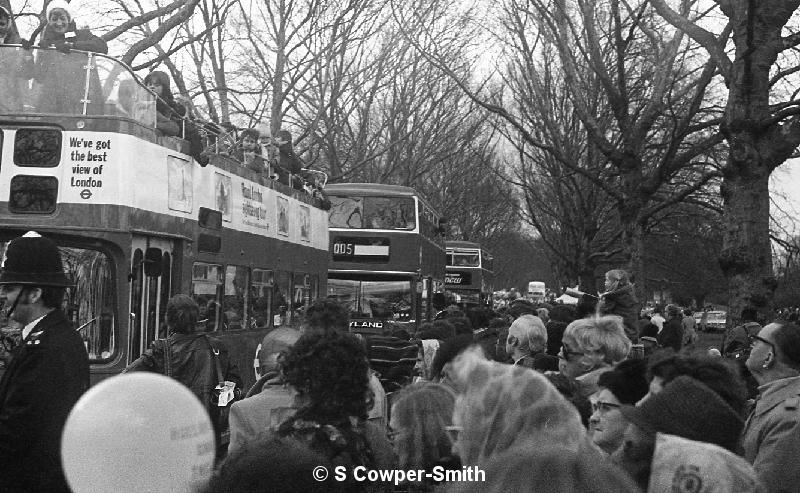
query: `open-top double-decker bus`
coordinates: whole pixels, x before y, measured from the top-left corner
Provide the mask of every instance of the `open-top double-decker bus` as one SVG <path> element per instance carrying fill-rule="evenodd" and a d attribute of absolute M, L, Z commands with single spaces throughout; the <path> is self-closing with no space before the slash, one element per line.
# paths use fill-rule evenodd
<path fill-rule="evenodd" d="M 190 294 L 200 303 L 202 323 L 199 329 L 211 332 L 225 343 L 240 368 L 246 390 L 255 380 L 253 365 L 257 347 L 266 333 L 277 325 L 289 324 L 300 309 L 325 290 L 328 255 L 327 215 L 316 198 L 255 173 L 229 157 L 211 154 L 209 166 L 201 167 L 189 154 L 189 144 L 181 138 L 165 136 L 156 129 L 155 97 L 126 66 L 108 56 L 74 51 L 70 55 L 48 50 L 26 51 L 19 47 L 1 46 L 3 60 L 17 60 L 20 66 L 44 55 L 58 57 L 59 63 L 80 67 L 83 76 L 75 80 L 32 80 L 20 69 L 16 108 L 0 107 L 0 251 L 10 240 L 32 229 L 54 240 L 60 247 L 66 269 L 75 286 L 69 289 L 64 309 L 82 335 L 90 358 L 92 382 L 122 371 L 157 338 L 166 336 L 164 314 L 167 300 L 176 293 Z M 61 91 L 56 105 L 40 90 L 56 83 L 73 86 Z"/>
<path fill-rule="evenodd" d="M 445 289 L 455 297 L 455 302 L 463 306 L 492 306 L 493 282 L 493 258 L 491 254 L 477 243 L 464 241 L 446 241 L 447 262 L 445 284 Z"/>
<path fill-rule="evenodd" d="M 328 295 L 347 305 L 351 314 L 351 331 L 365 333 L 382 333 L 387 321 L 417 325 L 422 321 L 431 320 L 435 312 L 432 305 L 433 295 L 444 291 L 445 253 L 440 217 L 412 188 L 388 184 L 329 184 L 325 190 L 332 204 L 329 214 L 331 260 L 328 275 Z"/>

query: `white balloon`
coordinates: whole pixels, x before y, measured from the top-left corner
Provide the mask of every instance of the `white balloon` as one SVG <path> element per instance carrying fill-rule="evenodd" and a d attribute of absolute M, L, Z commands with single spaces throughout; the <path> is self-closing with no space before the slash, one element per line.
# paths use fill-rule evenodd
<path fill-rule="evenodd" d="M 94 493 L 98 492 L 137 493 L 192 492 L 205 485 L 211 475 L 215 454 L 215 442 L 212 424 L 204 407 L 190 390 L 175 380 L 159 374 L 139 372 L 111 377 L 99 383 L 84 394 L 72 410 L 67 420 L 62 437 L 61 454 L 65 473 L 73 493 Z"/>

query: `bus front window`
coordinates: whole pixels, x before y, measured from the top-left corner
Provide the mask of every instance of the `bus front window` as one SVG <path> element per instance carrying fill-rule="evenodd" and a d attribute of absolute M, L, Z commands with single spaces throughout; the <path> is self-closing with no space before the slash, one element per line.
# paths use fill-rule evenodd
<path fill-rule="evenodd" d="M 381 229 L 410 231 L 416 229 L 416 215 L 413 197 L 344 197 L 330 196 L 331 204 L 329 215 L 329 225 L 333 228 L 362 229 Z"/>
<path fill-rule="evenodd" d="M 328 279 L 328 295 L 347 306 L 353 318 L 375 318 L 389 320 L 409 320 L 412 316 L 412 290 L 410 281 L 368 281 Z"/>

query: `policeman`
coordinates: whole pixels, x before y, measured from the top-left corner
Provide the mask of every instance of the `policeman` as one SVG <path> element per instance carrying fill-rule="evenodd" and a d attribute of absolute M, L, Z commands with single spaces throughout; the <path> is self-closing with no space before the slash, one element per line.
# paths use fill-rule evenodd
<path fill-rule="evenodd" d="M 11 361 L 0 382 L 0 492 L 70 492 L 60 462 L 60 438 L 68 414 L 89 384 L 88 356 L 80 336 L 71 326 L 61 308 L 66 288 L 70 283 L 64 272 L 60 255 L 54 242 L 34 232 L 30 232 L 8 243 L 5 261 L 0 272 L 0 301 L 4 302 L 7 316 L 22 326 L 22 343 L 14 350 Z"/>

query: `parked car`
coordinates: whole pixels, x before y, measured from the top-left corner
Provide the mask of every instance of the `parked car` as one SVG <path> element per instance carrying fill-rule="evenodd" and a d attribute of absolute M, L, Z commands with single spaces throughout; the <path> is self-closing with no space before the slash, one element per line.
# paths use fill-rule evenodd
<path fill-rule="evenodd" d="M 708 332 L 724 332 L 726 328 L 727 316 L 727 312 L 715 310 L 706 312 L 706 320 L 704 328 L 701 323 L 703 312 L 694 313 L 695 320 L 697 323 L 698 330 L 702 331 L 704 330 Z"/>

